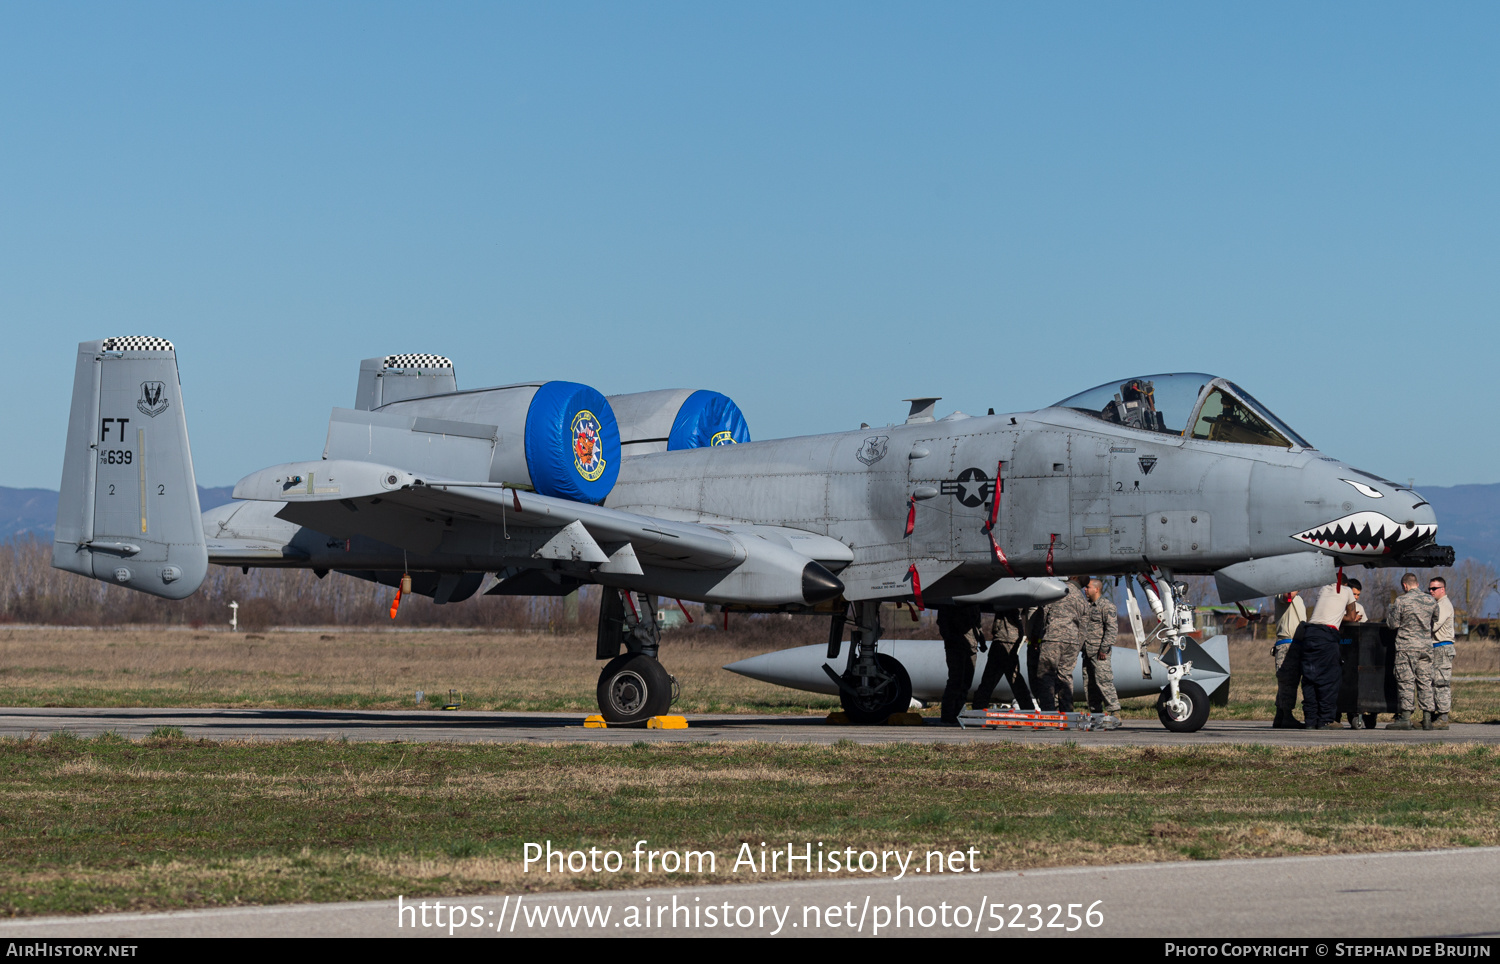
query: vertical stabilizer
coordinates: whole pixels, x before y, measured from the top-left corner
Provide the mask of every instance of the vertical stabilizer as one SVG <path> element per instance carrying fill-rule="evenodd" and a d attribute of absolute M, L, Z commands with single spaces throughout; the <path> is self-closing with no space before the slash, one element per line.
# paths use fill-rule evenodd
<path fill-rule="evenodd" d="M 406 399 L 456 392 L 456 374 L 451 360 L 441 355 L 429 354 L 399 354 L 361 360 L 355 410 L 371 411 L 389 403 Z"/>
<path fill-rule="evenodd" d="M 166 598 L 183 598 L 195 592 L 207 573 L 208 559 L 187 432 L 175 351 L 171 341 L 148 337 L 119 337 L 79 344 L 53 552 L 53 566 Z"/>

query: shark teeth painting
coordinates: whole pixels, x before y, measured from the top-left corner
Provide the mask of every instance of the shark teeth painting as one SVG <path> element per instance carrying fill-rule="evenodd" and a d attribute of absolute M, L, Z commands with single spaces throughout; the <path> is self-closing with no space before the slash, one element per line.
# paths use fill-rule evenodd
<path fill-rule="evenodd" d="M 1351 554 L 1374 555 L 1398 554 L 1422 545 L 1435 537 L 1436 524 L 1401 524 L 1380 513 L 1372 511 L 1359 511 L 1312 529 L 1295 534 L 1294 538 L 1314 546 Z"/>

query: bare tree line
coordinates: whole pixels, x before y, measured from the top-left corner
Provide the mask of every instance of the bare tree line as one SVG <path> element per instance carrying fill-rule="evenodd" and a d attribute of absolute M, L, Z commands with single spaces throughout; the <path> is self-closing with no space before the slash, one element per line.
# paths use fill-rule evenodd
<path fill-rule="evenodd" d="M 227 626 L 231 616 L 230 601 L 239 602 L 238 619 L 241 629 L 257 630 L 275 626 L 316 625 L 369 626 L 394 624 L 389 612 L 395 589 L 333 572 L 320 579 L 307 569 L 241 569 L 212 566 L 199 592 L 184 600 L 165 600 L 52 568 L 51 545 L 31 538 L 0 544 L 0 622 L 100 626 L 129 624 Z M 438 605 L 426 596 L 403 596 L 395 626 L 571 631 L 595 625 L 598 602 L 596 587 L 585 587 L 575 598 L 480 596 L 458 604 Z"/>

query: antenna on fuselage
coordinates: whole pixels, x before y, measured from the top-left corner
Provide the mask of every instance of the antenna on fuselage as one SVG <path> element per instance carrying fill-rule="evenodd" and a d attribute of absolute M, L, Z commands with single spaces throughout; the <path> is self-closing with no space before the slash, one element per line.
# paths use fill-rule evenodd
<path fill-rule="evenodd" d="M 942 397 L 917 397 L 917 398 L 902 399 L 910 403 L 910 410 L 905 422 L 907 424 L 929 422 L 935 421 L 934 412 L 936 403 Z"/>

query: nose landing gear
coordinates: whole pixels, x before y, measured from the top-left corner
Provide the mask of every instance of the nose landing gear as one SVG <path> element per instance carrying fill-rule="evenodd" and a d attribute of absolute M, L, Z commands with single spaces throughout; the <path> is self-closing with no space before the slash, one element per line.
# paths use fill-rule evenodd
<path fill-rule="evenodd" d="M 1182 660 L 1183 637 L 1194 631 L 1192 610 L 1187 601 L 1183 586 L 1175 584 L 1169 571 L 1159 571 L 1159 582 L 1145 575 L 1128 577 L 1132 582 L 1137 579 L 1159 623 L 1152 635 L 1161 639 L 1163 661 L 1170 650 L 1176 659 L 1167 666 L 1167 686 L 1162 689 L 1157 702 L 1158 718 L 1167 729 L 1174 732 L 1195 732 L 1203 727 L 1209 717 L 1209 703 L 1207 695 L 1200 685 L 1186 678 L 1192 671 L 1192 662 Z M 1149 676 L 1149 666 L 1142 648 L 1146 638 L 1141 626 L 1130 583 L 1127 583 L 1131 621 L 1142 660 L 1143 675 Z"/>
<path fill-rule="evenodd" d="M 1178 681 L 1178 695 L 1176 700 L 1171 699 L 1170 687 L 1163 689 L 1158 697 L 1157 710 L 1159 718 L 1164 727 L 1173 732 L 1195 732 L 1203 726 L 1209 715 L 1209 703 L 1207 693 L 1195 682 L 1184 679 Z"/>

